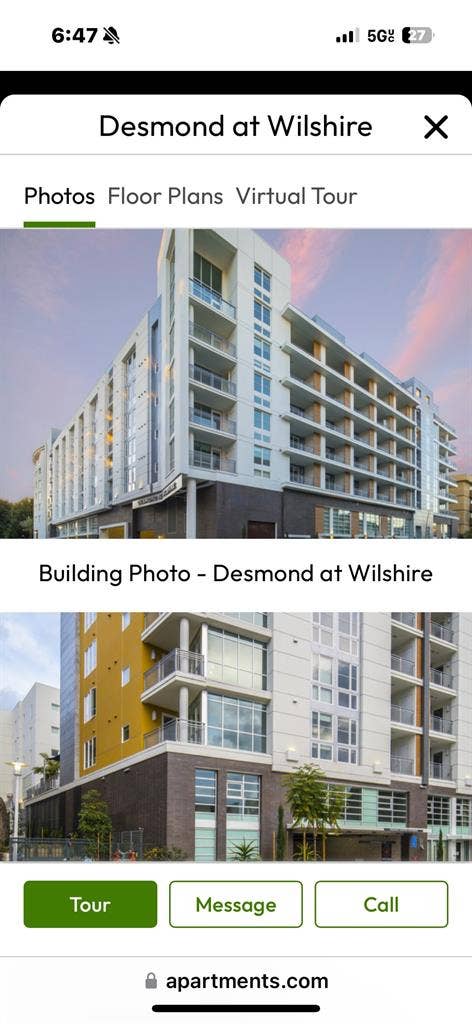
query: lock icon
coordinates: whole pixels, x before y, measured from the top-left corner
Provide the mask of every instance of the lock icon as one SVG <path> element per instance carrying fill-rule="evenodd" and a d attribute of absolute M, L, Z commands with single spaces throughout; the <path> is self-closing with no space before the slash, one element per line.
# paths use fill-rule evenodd
<path fill-rule="evenodd" d="M 149 972 L 146 977 L 145 982 L 145 989 L 157 989 L 157 980 L 156 976 L 153 972 Z"/>

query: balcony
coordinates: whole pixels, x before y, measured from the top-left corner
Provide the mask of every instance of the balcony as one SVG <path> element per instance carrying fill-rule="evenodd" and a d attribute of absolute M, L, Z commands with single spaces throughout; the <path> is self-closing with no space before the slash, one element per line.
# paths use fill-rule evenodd
<path fill-rule="evenodd" d="M 411 676 L 415 676 L 416 673 L 414 660 L 402 655 L 391 653 L 391 669 L 395 672 L 399 672 Z"/>
<path fill-rule="evenodd" d="M 440 780 L 446 781 L 450 781 L 452 777 L 451 767 L 440 763 L 430 762 L 430 778 Z"/>
<path fill-rule="evenodd" d="M 215 408 L 226 409 L 234 404 L 236 393 L 236 385 L 229 379 L 219 374 L 217 374 L 198 364 L 190 364 L 189 369 L 189 377 L 195 393 L 199 401 L 204 403 L 210 399 Z"/>
<path fill-rule="evenodd" d="M 223 298 L 222 295 L 200 281 L 191 277 L 189 280 L 189 287 L 191 296 L 212 309 L 225 318 L 234 321 L 236 320 L 236 310 L 235 306 Z"/>
<path fill-rule="evenodd" d="M 400 724 L 410 726 L 416 726 L 415 717 L 415 710 L 397 705 L 391 705 L 391 721 Z"/>
<path fill-rule="evenodd" d="M 203 723 L 176 718 L 168 723 L 164 726 L 156 729 L 144 735 L 144 750 L 166 742 L 187 743 L 202 745 L 206 744 L 206 729 Z"/>
<path fill-rule="evenodd" d="M 209 452 L 194 450 L 189 453 L 189 464 L 195 468 L 207 471 L 236 474 L 236 460 L 225 457 L 218 452 Z"/>
<path fill-rule="evenodd" d="M 226 445 L 234 443 L 237 430 L 236 421 L 229 418 L 219 412 L 208 409 L 202 409 L 194 407 L 190 409 L 189 416 L 189 424 L 194 427 L 194 435 L 201 438 L 206 441 L 215 441 L 220 444 L 224 442 L 224 438 L 219 435 L 229 435 L 226 441 Z"/>
<path fill-rule="evenodd" d="M 31 800 L 57 789 L 60 787 L 60 772 L 55 775 L 47 778 L 43 778 L 32 786 L 27 789 L 26 794 L 26 800 Z"/>
<path fill-rule="evenodd" d="M 189 321 L 189 336 L 195 342 L 204 346 L 206 351 L 213 349 L 219 356 L 223 357 L 223 361 L 231 360 L 233 363 L 237 353 L 235 345 L 225 338 L 215 333 L 203 325 L 195 321 Z"/>
<path fill-rule="evenodd" d="M 454 644 L 454 637 L 453 630 L 448 626 L 446 626 L 432 619 L 430 627 L 431 636 L 441 640 L 450 644 Z"/>
<path fill-rule="evenodd" d="M 401 756 L 391 755 L 391 769 L 392 773 L 396 774 L 412 776 L 414 775 L 414 763 L 413 759 L 407 758 Z"/>
<path fill-rule="evenodd" d="M 399 622 L 403 625 L 413 628 L 416 628 L 416 617 L 415 613 L 404 613 L 392 612 L 391 618 Z"/>
<path fill-rule="evenodd" d="M 171 651 L 154 666 L 144 674 L 144 692 L 159 685 L 166 679 L 175 674 L 180 674 L 204 677 L 205 673 L 205 667 L 204 658 L 201 654 L 177 648 Z"/>
<path fill-rule="evenodd" d="M 453 725 L 452 721 L 444 719 L 440 716 L 432 714 L 430 721 L 430 730 L 445 735 L 452 737 L 453 735 Z"/>
<path fill-rule="evenodd" d="M 431 668 L 430 677 L 431 683 L 436 686 L 444 687 L 450 690 L 454 689 L 452 673 L 443 669 Z"/>

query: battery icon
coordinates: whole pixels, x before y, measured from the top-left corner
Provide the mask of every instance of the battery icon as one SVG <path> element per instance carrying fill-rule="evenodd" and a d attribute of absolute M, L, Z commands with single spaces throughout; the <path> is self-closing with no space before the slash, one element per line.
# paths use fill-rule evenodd
<path fill-rule="evenodd" d="M 409 44 L 418 43 L 428 43 L 432 41 L 434 33 L 430 27 L 416 27 L 404 27 L 402 30 L 402 41 Z"/>

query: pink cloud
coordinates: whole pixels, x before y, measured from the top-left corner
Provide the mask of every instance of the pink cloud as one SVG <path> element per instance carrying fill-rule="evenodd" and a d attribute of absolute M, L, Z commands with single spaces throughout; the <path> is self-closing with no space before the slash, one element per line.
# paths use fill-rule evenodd
<path fill-rule="evenodd" d="M 295 229 L 284 232 L 279 250 L 282 256 L 290 263 L 292 270 L 292 293 L 296 303 L 303 303 L 319 286 L 331 268 L 344 244 L 345 232 L 340 230 L 299 230 Z"/>
<path fill-rule="evenodd" d="M 470 396 L 472 388 L 471 369 L 457 368 L 444 383 L 434 389 L 435 400 L 439 403 L 441 417 L 453 424 L 458 433 L 457 448 L 457 454 L 454 460 L 461 471 L 472 472 L 472 424 L 470 412 Z"/>
<path fill-rule="evenodd" d="M 437 254 L 423 281 L 412 297 L 412 306 L 402 339 L 402 348 L 392 368 L 397 375 L 403 379 L 411 375 L 421 375 L 423 368 L 434 353 L 444 347 L 448 333 L 464 324 L 465 330 L 470 331 L 471 318 L 470 293 L 472 278 L 472 233 L 468 231 L 452 231 L 441 235 Z M 443 356 L 447 359 L 446 349 Z"/>

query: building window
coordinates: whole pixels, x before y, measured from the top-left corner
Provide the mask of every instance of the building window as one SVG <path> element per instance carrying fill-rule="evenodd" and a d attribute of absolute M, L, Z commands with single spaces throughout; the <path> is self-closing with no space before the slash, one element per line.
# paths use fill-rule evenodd
<path fill-rule="evenodd" d="M 381 519 L 380 515 L 371 513 L 359 513 L 359 533 L 368 537 L 381 537 L 381 531 L 380 526 L 381 524 Z"/>
<path fill-rule="evenodd" d="M 350 511 L 331 508 L 325 508 L 323 511 L 323 532 L 325 535 L 339 537 L 351 537 L 351 515 Z"/>
<path fill-rule="evenodd" d="M 254 476 L 265 478 L 270 478 L 271 456 L 271 449 L 263 447 L 255 444 L 253 454 Z"/>
<path fill-rule="evenodd" d="M 271 276 L 258 265 L 254 264 L 254 293 L 270 301 L 271 283 Z M 262 291 L 268 293 L 267 296 L 261 296 Z"/>
<path fill-rule="evenodd" d="M 267 629 L 268 623 L 268 614 L 263 612 L 232 612 L 224 613 L 232 618 L 236 618 L 248 623 L 261 626 Z"/>
<path fill-rule="evenodd" d="M 253 702 L 227 697 L 223 695 L 208 693 L 208 745 L 251 752 L 266 753 L 266 707 Z"/>
<path fill-rule="evenodd" d="M 254 373 L 254 400 L 256 404 L 264 406 L 266 408 L 270 408 L 271 388 L 271 381 L 269 377 L 265 376 L 256 370 Z"/>
<path fill-rule="evenodd" d="M 211 628 L 208 631 L 208 645 L 207 672 L 208 678 L 232 685 L 236 685 L 249 689 L 267 690 L 267 645 L 263 642 L 225 631 Z"/>
<path fill-rule="evenodd" d="M 333 715 L 317 711 L 312 711 L 312 757 L 324 760 L 333 760 Z"/>
<path fill-rule="evenodd" d="M 344 789 L 344 805 L 339 819 L 346 824 L 350 822 L 362 822 L 363 813 L 362 802 L 362 788 L 354 786 L 347 786 L 342 788 Z"/>
<path fill-rule="evenodd" d="M 122 631 L 126 630 L 130 624 L 131 620 L 131 613 L 129 612 L 124 612 L 126 613 L 122 613 L 121 619 Z"/>
<path fill-rule="evenodd" d="M 352 719 L 339 717 L 337 721 L 337 761 L 344 763 L 356 764 L 357 760 L 357 722 Z"/>
<path fill-rule="evenodd" d="M 471 800 L 458 797 L 456 803 L 456 828 L 469 829 L 472 821 L 471 806 Z"/>
<path fill-rule="evenodd" d="M 254 337 L 254 344 L 253 348 L 254 354 L 254 364 L 258 370 L 259 369 L 270 371 L 271 361 L 271 345 L 270 341 L 255 334 Z"/>
<path fill-rule="evenodd" d="M 265 336 L 270 336 L 271 316 L 271 307 L 254 298 L 254 314 L 255 330 Z"/>
<path fill-rule="evenodd" d="M 313 623 L 313 642 L 329 647 L 333 647 L 333 639 L 334 617 L 333 613 L 313 613 L 312 617 Z"/>
<path fill-rule="evenodd" d="M 228 861 L 237 858 L 239 848 L 242 843 L 246 845 L 250 844 L 253 856 L 258 855 L 260 850 L 260 776 L 243 773 L 228 773 L 226 793 L 226 857 Z"/>
<path fill-rule="evenodd" d="M 125 377 L 125 386 L 124 393 L 125 397 L 124 420 L 125 431 L 124 444 L 125 478 L 125 492 L 133 492 L 136 487 L 136 372 L 136 351 L 134 347 L 124 361 Z"/>
<path fill-rule="evenodd" d="M 254 408 L 254 438 L 256 441 L 270 443 L 271 418 L 270 413 L 263 411 L 260 409 Z"/>
<path fill-rule="evenodd" d="M 377 795 L 378 803 L 377 817 L 380 824 L 406 824 L 408 817 L 408 793 L 400 791 L 385 791 L 379 790 Z"/>
<path fill-rule="evenodd" d="M 127 724 L 122 726 L 122 742 L 127 742 L 130 738 L 130 726 L 131 725 Z"/>
<path fill-rule="evenodd" d="M 84 698 L 84 723 L 92 719 L 96 714 L 96 688 L 92 687 L 89 691 Z"/>
<path fill-rule="evenodd" d="M 52 702 L 51 704 L 51 708 L 56 711 L 60 710 L 60 704 L 58 703 Z"/>
<path fill-rule="evenodd" d="M 97 612 L 84 612 L 84 632 L 86 632 L 96 620 L 97 616 Z"/>
<path fill-rule="evenodd" d="M 450 798 L 441 796 L 428 796 L 428 814 L 427 819 L 428 825 L 435 826 L 441 826 L 448 827 L 450 823 Z"/>
<path fill-rule="evenodd" d="M 58 726 L 51 726 L 51 732 L 56 735 L 59 734 L 59 730 L 60 731 Z"/>
<path fill-rule="evenodd" d="M 338 702 L 339 706 L 353 710 L 357 710 L 358 704 L 358 693 L 357 666 L 353 664 L 342 661 L 338 663 Z"/>
<path fill-rule="evenodd" d="M 122 687 L 126 686 L 130 681 L 131 676 L 130 673 L 130 666 L 122 667 L 121 674 L 121 683 Z"/>
<path fill-rule="evenodd" d="M 406 537 L 410 536 L 410 531 L 406 520 L 401 517 L 388 517 L 388 536 L 393 538 Z"/>
<path fill-rule="evenodd" d="M 204 285 L 208 286 L 211 290 L 217 292 L 221 297 L 222 293 L 222 272 L 220 269 L 198 253 L 194 251 L 194 279 Z"/>
<path fill-rule="evenodd" d="M 217 789 L 217 772 L 198 768 L 195 772 L 195 861 L 205 862 L 216 860 L 216 811 Z"/>
<path fill-rule="evenodd" d="M 312 675 L 313 679 L 312 694 L 313 700 L 325 703 L 332 704 L 333 698 L 333 682 L 332 677 L 333 667 L 333 663 L 332 659 L 321 655 L 313 655 L 313 671 Z"/>
<path fill-rule="evenodd" d="M 90 645 L 86 649 L 84 653 L 84 677 L 86 677 L 96 668 L 97 660 L 97 642 L 95 638 Z"/>
<path fill-rule="evenodd" d="M 357 657 L 358 653 L 358 642 L 359 620 L 358 613 L 338 613 L 339 650 Z"/>
<path fill-rule="evenodd" d="M 96 738 L 94 735 L 92 738 L 84 742 L 84 769 L 88 769 L 96 764 Z"/>

